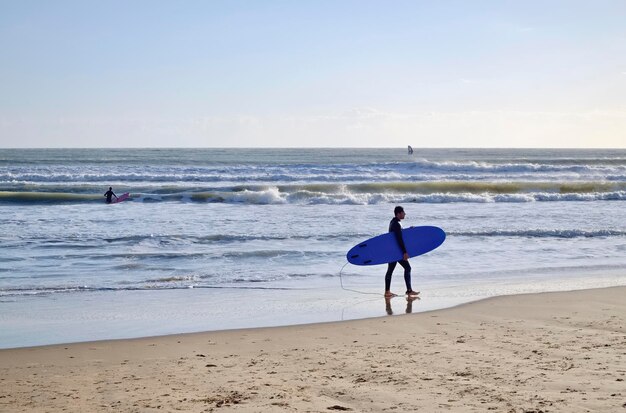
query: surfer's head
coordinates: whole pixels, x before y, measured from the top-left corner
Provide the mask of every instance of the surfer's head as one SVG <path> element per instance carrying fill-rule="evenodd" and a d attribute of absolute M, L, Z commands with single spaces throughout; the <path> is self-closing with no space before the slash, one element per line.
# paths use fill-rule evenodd
<path fill-rule="evenodd" d="M 394 209 L 394 213 L 395 217 L 400 218 L 399 215 L 402 214 L 402 218 L 404 218 L 405 211 L 404 210 L 402 206 L 396 206 Z"/>

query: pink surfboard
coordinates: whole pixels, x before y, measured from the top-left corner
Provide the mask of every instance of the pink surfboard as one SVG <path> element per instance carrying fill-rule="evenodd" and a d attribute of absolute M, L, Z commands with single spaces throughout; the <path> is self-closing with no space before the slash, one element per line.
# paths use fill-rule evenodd
<path fill-rule="evenodd" d="M 112 204 L 121 202 L 131 197 L 129 193 L 124 193 L 115 199 L 111 202 Z"/>

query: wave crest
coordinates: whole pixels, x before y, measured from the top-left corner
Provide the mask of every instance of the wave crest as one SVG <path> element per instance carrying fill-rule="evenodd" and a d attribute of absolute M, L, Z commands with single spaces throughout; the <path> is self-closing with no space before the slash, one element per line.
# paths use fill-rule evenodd
<path fill-rule="evenodd" d="M 152 188 L 135 188 L 123 187 L 123 191 L 133 191 L 128 202 L 170 202 L 233 203 L 258 205 L 279 204 L 373 204 L 391 202 L 422 203 L 489 202 L 505 202 L 626 200 L 626 182 L 587 181 L 575 182 L 531 182 L 473 181 L 442 181 L 438 182 L 382 182 L 345 184 L 327 183 L 280 185 L 241 185 L 221 188 L 201 187 L 192 188 L 171 186 L 157 191 Z M 102 195 L 84 193 L 85 188 L 75 188 L 69 186 L 56 188 L 57 192 L 45 191 L 46 187 L 40 187 L 38 191 L 0 191 L 0 203 L 21 204 L 104 203 Z"/>

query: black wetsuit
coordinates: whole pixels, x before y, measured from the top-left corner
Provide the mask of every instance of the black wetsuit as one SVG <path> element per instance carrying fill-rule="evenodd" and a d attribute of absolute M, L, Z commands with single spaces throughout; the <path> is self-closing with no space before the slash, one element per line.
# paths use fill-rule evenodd
<path fill-rule="evenodd" d="M 392 275 L 398 262 L 404 269 L 404 276 L 407 292 L 412 291 L 411 284 L 411 267 L 408 261 L 403 259 L 396 262 L 392 262 L 388 263 L 388 269 L 385 278 L 385 292 L 390 290 Z M 403 254 L 407 252 L 402 235 L 402 227 L 399 219 L 395 217 L 391 221 L 389 227 L 389 231 L 394 233 L 399 246 L 403 253 Z"/>
<path fill-rule="evenodd" d="M 106 203 L 111 203 L 112 201 L 112 196 L 116 196 L 117 197 L 113 192 L 114 191 L 110 190 L 103 195 L 107 197 L 106 199 Z"/>

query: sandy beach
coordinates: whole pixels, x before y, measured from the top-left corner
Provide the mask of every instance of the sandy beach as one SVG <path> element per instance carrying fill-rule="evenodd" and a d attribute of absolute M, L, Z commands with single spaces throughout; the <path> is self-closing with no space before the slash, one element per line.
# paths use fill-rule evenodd
<path fill-rule="evenodd" d="M 345 322 L 204 333 L 135 339 L 0 350 L 0 412 L 46 411 L 105 412 L 189 411 L 304 412 L 349 411 L 361 412 L 452 411 L 548 412 L 626 411 L 626 287 L 498 297 L 445 310 Z M 404 311 L 405 297 L 393 298 L 393 307 Z"/>

